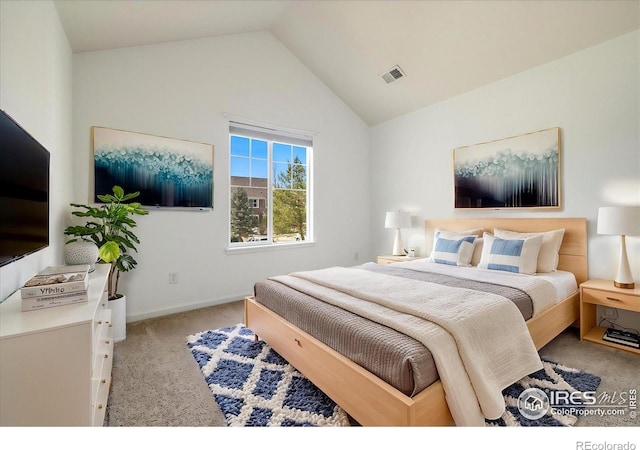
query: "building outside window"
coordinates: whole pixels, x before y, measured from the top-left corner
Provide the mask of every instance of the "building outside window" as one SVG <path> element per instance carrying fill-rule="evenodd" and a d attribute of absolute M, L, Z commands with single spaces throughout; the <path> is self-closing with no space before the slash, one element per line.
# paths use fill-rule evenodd
<path fill-rule="evenodd" d="M 311 241 L 311 167 L 312 141 L 309 137 L 290 132 L 264 128 L 230 121 L 230 212 L 229 223 L 231 247 L 286 244 Z"/>

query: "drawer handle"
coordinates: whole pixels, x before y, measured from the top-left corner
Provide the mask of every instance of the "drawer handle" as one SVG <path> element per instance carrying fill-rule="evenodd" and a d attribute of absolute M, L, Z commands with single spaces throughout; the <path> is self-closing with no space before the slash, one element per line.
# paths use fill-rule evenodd
<path fill-rule="evenodd" d="M 100 321 L 96 322 L 100 325 L 102 324 L 102 320 L 98 320 Z"/>
<path fill-rule="evenodd" d="M 98 406 L 98 409 L 102 409 L 103 407 L 102 403 L 101 405 L 100 403 Z"/>
<path fill-rule="evenodd" d="M 109 327 L 112 327 L 112 325 L 113 324 L 109 323 Z"/>
<path fill-rule="evenodd" d="M 105 384 L 106 383 L 106 379 L 102 379 L 101 382 L 101 384 Z"/>
<path fill-rule="evenodd" d="M 294 340 L 297 344 L 298 346 L 302 347 L 301 341 L 299 339 L 295 338 L 294 339 Z"/>
<path fill-rule="evenodd" d="M 107 344 L 108 344 L 111 342 L 108 340 L 104 342 Z"/>
<path fill-rule="evenodd" d="M 612 297 L 606 297 L 607 300 L 616 301 L 616 302 L 620 302 L 622 300 Z"/>
<path fill-rule="evenodd" d="M 106 359 L 108 359 L 109 355 L 107 354 L 105 354 L 104 357 Z"/>

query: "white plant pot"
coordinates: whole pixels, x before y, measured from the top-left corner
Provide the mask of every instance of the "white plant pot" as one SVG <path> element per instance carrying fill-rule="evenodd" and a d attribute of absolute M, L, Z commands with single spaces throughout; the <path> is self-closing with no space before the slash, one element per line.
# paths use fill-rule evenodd
<path fill-rule="evenodd" d="M 126 339 L 126 296 L 124 295 L 120 298 L 107 301 L 112 313 L 111 318 L 113 332 L 113 339 L 115 343 Z"/>

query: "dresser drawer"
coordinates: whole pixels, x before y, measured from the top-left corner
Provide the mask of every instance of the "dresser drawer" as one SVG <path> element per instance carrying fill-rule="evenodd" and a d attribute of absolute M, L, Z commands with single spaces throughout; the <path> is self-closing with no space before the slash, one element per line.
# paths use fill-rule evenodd
<path fill-rule="evenodd" d="M 111 373 L 113 362 L 113 341 L 111 340 L 105 344 L 104 351 L 101 358 L 96 360 L 96 366 L 94 366 L 94 372 L 91 378 L 92 390 L 92 405 L 95 405 L 101 402 L 100 390 L 104 387 L 104 384 L 110 385 Z M 102 400 L 106 401 L 106 396 Z"/>
<path fill-rule="evenodd" d="M 92 361 L 92 377 L 100 373 L 103 361 L 112 359 L 113 353 L 113 349 L 112 330 L 110 322 L 111 312 L 110 310 L 103 310 L 100 319 L 101 323 L 96 330 L 93 338 L 94 342 Z"/>
<path fill-rule="evenodd" d="M 107 309 L 101 309 L 96 312 L 93 320 L 92 339 L 92 353 L 97 353 L 102 341 L 106 338 L 107 334 L 111 332 L 110 327 L 111 329 L 111 311 Z"/>
<path fill-rule="evenodd" d="M 633 310 L 638 310 L 640 307 L 639 300 L 637 296 L 630 295 L 618 292 L 610 292 L 587 288 L 583 288 L 582 297 L 582 302 L 617 308 Z"/>
<path fill-rule="evenodd" d="M 97 394 L 92 405 L 92 426 L 102 426 L 104 422 L 105 415 L 109 391 L 110 387 L 111 379 L 110 377 L 101 380 L 97 387 Z"/>
<path fill-rule="evenodd" d="M 108 309 L 107 295 L 105 291 L 101 297 L 100 301 L 97 303 L 96 308 L 93 319 L 92 328 L 92 348 L 94 352 L 96 348 L 98 336 L 100 335 L 100 330 L 105 322 L 105 313 Z"/>
<path fill-rule="evenodd" d="M 94 336 L 96 343 L 93 354 L 93 360 L 91 382 L 91 391 L 92 425 L 97 426 L 102 426 L 106 408 L 111 380 L 111 374 L 113 363 L 113 353 L 114 345 L 112 336 L 111 317 L 111 312 L 109 309 L 101 310 L 101 323 L 96 330 L 97 336 Z"/>

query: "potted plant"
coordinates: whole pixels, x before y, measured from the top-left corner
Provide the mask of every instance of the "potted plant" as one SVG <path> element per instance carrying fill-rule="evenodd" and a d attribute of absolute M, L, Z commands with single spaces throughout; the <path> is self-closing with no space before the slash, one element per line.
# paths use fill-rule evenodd
<path fill-rule="evenodd" d="M 110 302 L 125 298 L 118 291 L 120 273 L 130 271 L 136 267 L 137 262 L 128 252 L 133 251 L 137 252 L 136 244 L 141 243 L 132 230 L 137 225 L 132 216 L 137 215 L 145 215 L 149 212 L 141 208 L 141 203 L 129 202 L 141 194 L 137 192 L 125 194 L 123 189 L 117 185 L 112 188 L 113 194 L 106 194 L 97 196 L 104 204 L 93 206 L 71 203 L 72 207 L 80 208 L 80 210 L 72 211 L 72 215 L 88 219 L 85 225 L 69 226 L 63 231 L 66 236 L 74 236 L 67 243 L 75 242 L 79 239 L 93 241 L 98 247 L 100 261 L 110 264 L 110 269 L 108 279 L 108 298 Z M 113 309 L 111 302 L 109 306 Z"/>

